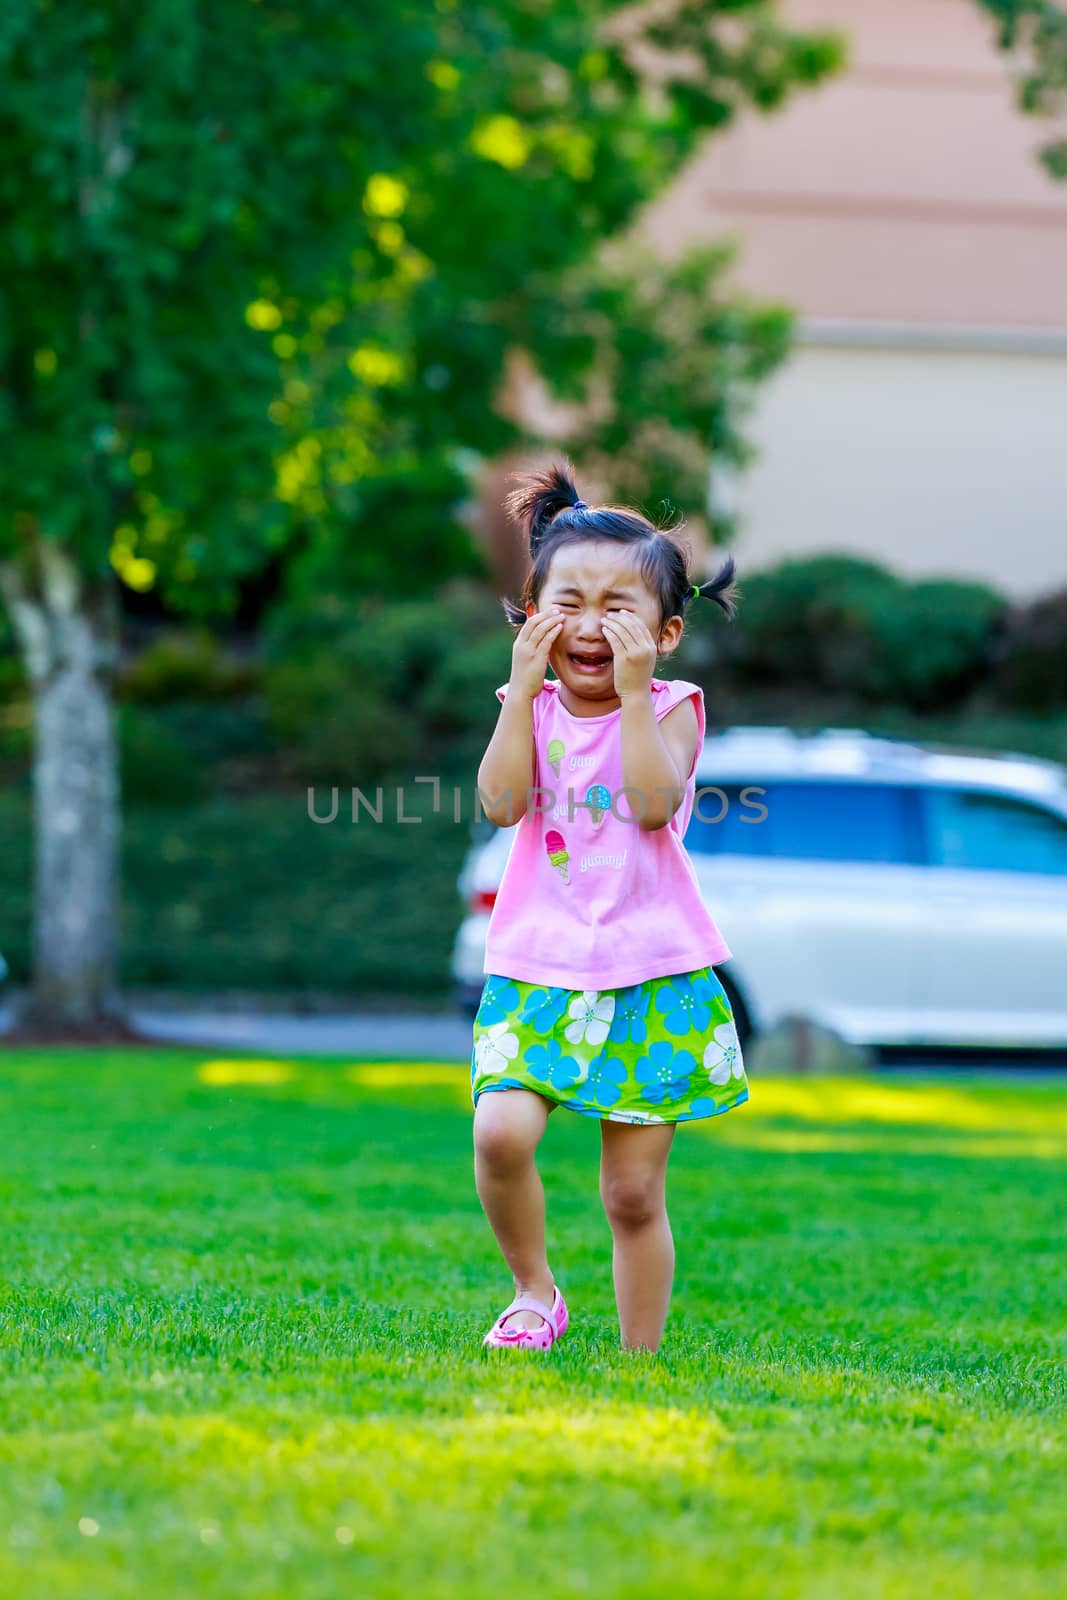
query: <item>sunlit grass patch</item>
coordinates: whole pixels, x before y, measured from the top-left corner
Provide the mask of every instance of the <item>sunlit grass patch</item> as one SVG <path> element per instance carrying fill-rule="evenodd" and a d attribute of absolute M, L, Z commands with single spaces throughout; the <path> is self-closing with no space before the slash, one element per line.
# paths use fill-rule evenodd
<path fill-rule="evenodd" d="M 469 1069 L 465 1064 L 458 1068 L 455 1063 L 401 1062 L 361 1063 L 348 1067 L 345 1074 L 348 1080 L 355 1085 L 404 1089 L 412 1087 L 454 1087 L 458 1081 L 469 1093 Z"/>
<path fill-rule="evenodd" d="M 297 1060 L 237 1056 L 200 1061 L 194 1065 L 196 1081 L 210 1088 L 229 1089 L 285 1088 L 287 1099 L 319 1103 L 356 1104 L 370 1091 L 376 1099 L 427 1097 L 428 1091 L 434 1104 L 470 1105 L 469 1066 L 446 1062 L 349 1061 L 308 1058 Z"/>
<path fill-rule="evenodd" d="M 273 1085 L 287 1082 L 293 1077 L 294 1069 L 291 1064 L 273 1059 L 260 1059 L 237 1058 L 209 1060 L 201 1064 L 196 1074 L 202 1083 L 212 1086 L 255 1085 Z"/>
<path fill-rule="evenodd" d="M 731 1114 L 714 1134 L 733 1147 L 787 1154 L 868 1153 L 883 1151 L 913 1155 L 938 1154 L 977 1158 L 1013 1156 L 1047 1161 L 1067 1158 L 1067 1097 L 1044 1084 L 1014 1083 L 1008 1078 L 959 1086 L 937 1082 L 872 1081 L 867 1078 L 757 1079 L 742 1116 Z"/>
<path fill-rule="evenodd" d="M 960 1157 L 1019 1157 L 1046 1160 L 1067 1159 L 1067 1133 L 1016 1135 L 1011 1128 L 996 1137 L 978 1138 L 956 1135 L 939 1136 L 934 1132 L 920 1136 L 884 1131 L 866 1135 L 862 1133 L 760 1126 L 748 1127 L 734 1123 L 722 1136 L 732 1147 L 792 1154 L 801 1154 L 894 1152 L 899 1155 L 939 1154 Z"/>
<path fill-rule="evenodd" d="M 751 1114 L 757 1117 L 786 1117 L 821 1123 L 860 1122 L 964 1129 L 1067 1133 L 1067 1096 L 1060 1094 L 1050 1099 L 1044 1088 L 1027 1083 L 1015 1084 L 1007 1074 L 990 1095 L 982 1092 L 984 1085 L 971 1085 L 967 1089 L 929 1081 L 917 1084 L 832 1077 L 801 1082 L 794 1079 L 759 1079 L 751 1101 Z"/>

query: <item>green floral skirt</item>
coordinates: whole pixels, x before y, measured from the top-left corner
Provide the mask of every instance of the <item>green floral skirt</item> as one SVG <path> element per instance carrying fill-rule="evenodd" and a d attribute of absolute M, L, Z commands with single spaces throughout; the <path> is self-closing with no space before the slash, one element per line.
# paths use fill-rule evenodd
<path fill-rule="evenodd" d="M 749 1089 L 730 1002 L 712 967 L 650 980 L 633 986 L 597 992 L 545 987 L 501 976 L 487 977 L 475 1021 L 471 1069 L 472 1100 L 475 1106 L 481 1093 L 521 1086 L 582 1114 L 604 1120 L 634 1123 L 671 1123 L 710 1117 L 747 1101 Z"/>

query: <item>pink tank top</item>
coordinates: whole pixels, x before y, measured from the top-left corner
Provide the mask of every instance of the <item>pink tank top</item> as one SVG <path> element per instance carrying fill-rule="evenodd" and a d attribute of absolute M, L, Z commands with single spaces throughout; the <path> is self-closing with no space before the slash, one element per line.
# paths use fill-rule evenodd
<path fill-rule="evenodd" d="M 548 986 L 582 990 L 614 989 L 723 962 L 732 954 L 703 902 L 694 870 L 682 841 L 695 802 L 695 757 L 682 804 L 666 827 L 645 832 L 631 818 L 641 807 L 622 792 L 621 708 L 600 717 L 575 717 L 561 705 L 558 682 L 547 680 L 533 703 L 536 782 L 540 791 L 518 825 L 489 922 L 484 972 Z M 656 720 L 692 695 L 697 713 L 700 751 L 706 724 L 702 690 L 692 682 L 652 680 L 651 689 Z M 495 692 L 504 701 L 507 684 Z"/>

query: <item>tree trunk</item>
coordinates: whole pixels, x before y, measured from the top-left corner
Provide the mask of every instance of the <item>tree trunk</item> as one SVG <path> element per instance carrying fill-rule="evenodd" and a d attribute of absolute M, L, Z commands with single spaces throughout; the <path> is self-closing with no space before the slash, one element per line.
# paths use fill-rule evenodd
<path fill-rule="evenodd" d="M 32 985 L 28 1001 L 16 1025 L 19 1030 L 46 1030 L 53 1036 L 104 1037 L 123 1032 L 117 988 L 119 798 L 117 751 L 112 691 L 118 656 L 118 605 L 114 580 L 84 578 L 69 551 L 50 538 L 38 537 L 27 562 L 0 562 L 0 589 L 7 603 L 33 693 L 35 737 L 34 762 L 35 877 Z"/>

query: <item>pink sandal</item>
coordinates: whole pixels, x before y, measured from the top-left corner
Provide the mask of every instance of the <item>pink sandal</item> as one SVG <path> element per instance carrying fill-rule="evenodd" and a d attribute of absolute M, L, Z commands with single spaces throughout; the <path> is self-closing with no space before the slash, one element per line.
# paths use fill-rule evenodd
<path fill-rule="evenodd" d="M 483 1347 L 497 1347 L 547 1349 L 565 1332 L 569 1323 L 569 1314 L 559 1286 L 554 1284 L 553 1301 L 551 1308 L 532 1296 L 518 1295 L 498 1318 L 483 1340 Z M 506 1320 L 513 1312 L 530 1311 L 542 1316 L 543 1325 L 533 1329 L 519 1327 L 513 1328 L 505 1327 Z"/>

